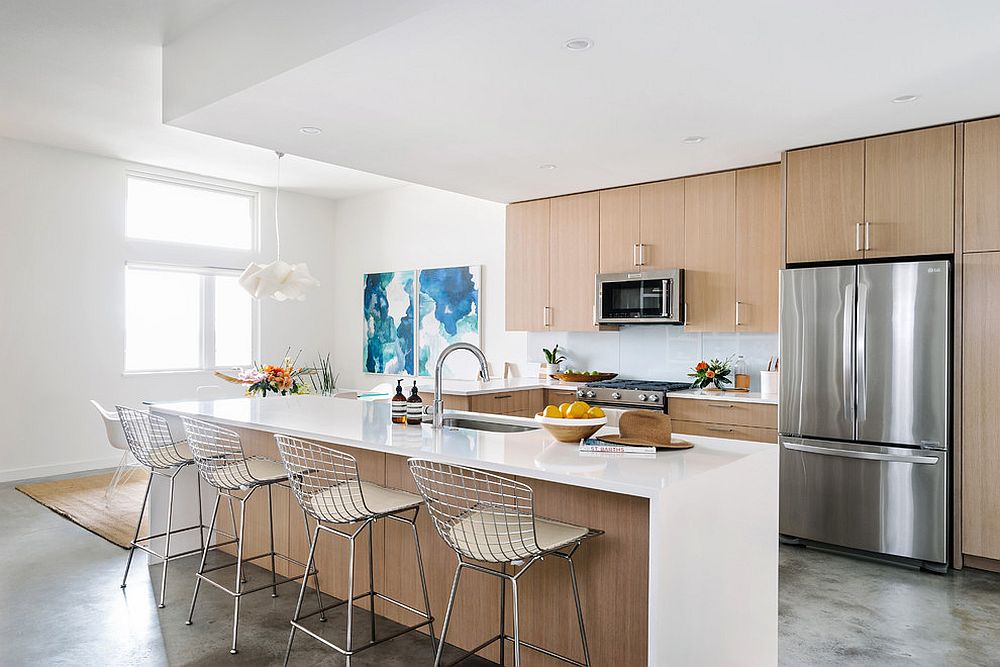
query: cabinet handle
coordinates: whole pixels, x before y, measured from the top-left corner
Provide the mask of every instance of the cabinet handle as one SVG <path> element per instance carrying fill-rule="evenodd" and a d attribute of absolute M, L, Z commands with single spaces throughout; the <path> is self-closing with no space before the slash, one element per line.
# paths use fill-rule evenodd
<path fill-rule="evenodd" d="M 870 243 L 870 222 L 865 220 L 864 248 L 866 251 L 871 250 Z"/>
<path fill-rule="evenodd" d="M 494 400 L 507 399 L 512 398 L 512 395 L 508 394 L 499 394 L 501 395 L 497 395 L 493 396 Z"/>
<path fill-rule="evenodd" d="M 551 326 L 551 308 L 548 306 L 543 306 L 543 326 L 547 327 Z"/>
<path fill-rule="evenodd" d="M 858 222 L 860 223 L 856 223 L 856 251 L 860 253 L 863 249 L 861 239 L 861 228 L 863 223 Z"/>
<path fill-rule="evenodd" d="M 725 428 L 709 426 L 705 430 L 716 432 L 721 432 L 732 433 L 734 429 L 730 428 Z"/>
<path fill-rule="evenodd" d="M 639 265 L 644 267 L 646 263 L 645 256 L 645 244 L 639 243 Z"/>
<path fill-rule="evenodd" d="M 633 244 L 633 266 L 639 266 L 639 244 Z"/>
<path fill-rule="evenodd" d="M 736 326 L 742 326 L 740 314 L 740 309 L 742 302 L 736 300 L 735 311 L 735 322 Z"/>
<path fill-rule="evenodd" d="M 732 404 L 725 404 L 709 403 L 709 407 L 720 408 L 733 408 L 736 407 Z"/>

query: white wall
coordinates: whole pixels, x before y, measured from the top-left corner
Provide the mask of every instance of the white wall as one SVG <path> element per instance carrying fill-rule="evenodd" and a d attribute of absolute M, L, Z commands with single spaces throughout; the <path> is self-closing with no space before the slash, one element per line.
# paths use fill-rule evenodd
<path fill-rule="evenodd" d="M 118 458 L 107 445 L 99 418 L 88 402 L 93 397 L 108 406 L 192 397 L 196 385 L 220 383 L 208 373 L 174 373 L 124 376 L 124 219 L 125 169 L 144 169 L 170 173 L 107 158 L 0 138 L 0 379 L 0 419 L 5 431 L 0 441 L 0 481 L 25 478 L 111 466 Z M 322 199 L 282 192 L 281 203 L 283 257 L 306 262 L 322 284 L 304 303 L 264 302 L 261 307 L 261 353 L 264 360 L 277 360 L 289 345 L 307 358 L 332 349 L 335 315 L 331 306 L 337 278 L 332 263 L 334 202 Z M 274 248 L 273 191 L 240 185 L 260 192 L 262 254 L 266 260 Z"/>
<path fill-rule="evenodd" d="M 396 377 L 362 373 L 362 282 L 364 273 L 462 265 L 482 264 L 481 321 L 483 348 L 495 371 L 499 374 L 505 361 L 524 362 L 526 334 L 504 331 L 505 291 L 505 205 L 416 185 L 409 185 L 396 189 L 336 201 L 335 265 L 338 278 L 334 293 L 334 304 L 336 322 L 334 355 L 342 386 L 366 389 Z"/>

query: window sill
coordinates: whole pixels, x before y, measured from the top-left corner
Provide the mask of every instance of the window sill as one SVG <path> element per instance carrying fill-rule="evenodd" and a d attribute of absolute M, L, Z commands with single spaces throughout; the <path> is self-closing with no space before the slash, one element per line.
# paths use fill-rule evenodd
<path fill-rule="evenodd" d="M 226 373 L 238 372 L 241 368 L 231 367 L 222 367 L 210 369 L 191 369 L 169 370 L 131 371 L 124 371 L 120 374 L 124 377 L 160 376 L 169 375 L 194 375 L 201 374 L 214 375 L 215 372 L 228 372 Z"/>

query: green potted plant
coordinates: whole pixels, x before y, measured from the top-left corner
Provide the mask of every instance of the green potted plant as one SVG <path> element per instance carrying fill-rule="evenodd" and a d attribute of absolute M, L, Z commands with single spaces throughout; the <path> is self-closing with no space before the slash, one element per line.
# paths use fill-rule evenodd
<path fill-rule="evenodd" d="M 550 349 L 542 348 L 545 359 L 545 363 L 541 364 L 540 371 L 540 375 L 547 377 L 552 374 L 560 372 L 562 363 L 566 360 L 565 356 L 561 355 L 558 344 Z"/>

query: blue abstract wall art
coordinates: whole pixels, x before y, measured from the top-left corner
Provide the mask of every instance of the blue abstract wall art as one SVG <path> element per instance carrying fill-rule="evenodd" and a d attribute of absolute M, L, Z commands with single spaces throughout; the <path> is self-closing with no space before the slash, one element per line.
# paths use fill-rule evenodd
<path fill-rule="evenodd" d="M 455 267 L 424 269 L 418 272 L 418 375 L 428 376 L 433 374 L 435 362 L 440 352 L 449 344 L 461 341 L 480 345 L 480 300 L 481 266 L 461 266 Z M 472 356 L 463 354 L 450 357 L 446 363 L 449 376 L 473 380 L 479 368 L 478 363 Z"/>
<path fill-rule="evenodd" d="M 406 271 L 365 274 L 363 310 L 364 320 L 364 371 L 370 373 L 380 373 L 414 375 L 415 364 L 415 271 Z"/>

